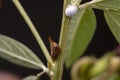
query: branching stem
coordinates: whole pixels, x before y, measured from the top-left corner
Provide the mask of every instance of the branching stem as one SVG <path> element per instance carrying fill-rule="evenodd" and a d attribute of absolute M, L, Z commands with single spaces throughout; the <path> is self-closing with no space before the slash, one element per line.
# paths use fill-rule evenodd
<path fill-rule="evenodd" d="M 92 0 L 92 1 L 79 5 L 79 9 L 83 9 L 87 7 L 89 7 L 95 4 L 96 3 L 103 1 L 101 0 Z"/>

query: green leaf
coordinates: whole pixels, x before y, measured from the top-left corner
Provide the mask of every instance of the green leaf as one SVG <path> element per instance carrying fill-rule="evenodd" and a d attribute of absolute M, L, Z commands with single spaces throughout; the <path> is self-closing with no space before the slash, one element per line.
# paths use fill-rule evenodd
<path fill-rule="evenodd" d="M 109 77 L 109 80 L 120 80 L 120 74 L 119 73 L 115 73 Z"/>
<path fill-rule="evenodd" d="M 120 74 L 118 73 L 112 73 L 111 75 L 111 72 L 108 72 L 106 71 L 101 74 L 92 78 L 91 80 L 103 80 L 101 79 L 108 80 L 120 80 Z"/>
<path fill-rule="evenodd" d="M 95 5 L 100 7 L 103 8 L 107 8 L 117 10 L 115 9 L 119 10 L 120 8 L 120 0 L 104 0 L 102 1 L 95 4 Z"/>
<path fill-rule="evenodd" d="M 105 71 L 108 67 L 109 66 L 114 53 L 115 52 L 107 52 L 109 53 L 105 53 L 107 54 L 105 55 L 95 62 L 95 63 L 91 68 L 91 70 L 90 68 L 88 75 L 89 73 L 89 78 L 91 78 L 99 75 Z"/>
<path fill-rule="evenodd" d="M 108 24 L 110 29 L 115 37 L 120 44 L 120 12 L 115 12 L 117 11 L 108 10 L 110 11 L 104 11 L 105 18 Z"/>
<path fill-rule="evenodd" d="M 72 17 L 70 24 L 70 26 L 67 40 L 65 54 L 65 63 L 67 67 L 70 67 L 77 58 L 83 54 L 90 42 L 92 38 L 96 28 L 96 19 L 94 13 L 92 9 L 88 8 L 89 9 L 80 10 L 76 15 Z"/>
<path fill-rule="evenodd" d="M 36 76 L 32 75 L 30 76 L 26 77 L 22 80 L 36 80 Z"/>
<path fill-rule="evenodd" d="M 92 57 L 83 57 L 81 58 L 77 61 L 76 61 L 71 70 L 71 76 L 72 80 L 89 80 L 88 77 L 88 73 L 90 69 L 93 65 L 96 59 Z"/>
<path fill-rule="evenodd" d="M 99 75 L 93 77 L 89 80 L 102 80 L 100 79 L 108 80 L 107 76 L 108 78 L 108 72 L 105 71 L 103 72 Z"/>
<path fill-rule="evenodd" d="M 45 66 L 43 64 L 39 59 L 31 50 L 24 45 L 17 41 L 11 38 L 0 34 L 0 57 L 9 61 L 16 64 L 26 67 L 37 69 L 40 69 Z"/>

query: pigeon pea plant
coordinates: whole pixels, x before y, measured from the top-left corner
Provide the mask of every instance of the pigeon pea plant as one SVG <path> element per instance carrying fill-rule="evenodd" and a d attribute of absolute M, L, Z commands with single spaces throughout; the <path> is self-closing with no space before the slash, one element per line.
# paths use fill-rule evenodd
<path fill-rule="evenodd" d="M 42 69 L 43 71 L 39 73 L 35 76 L 30 76 L 22 80 L 40 80 L 40 78 L 43 74 L 47 74 L 50 78 L 52 80 L 62 80 L 63 68 L 64 61 L 67 68 L 71 67 L 71 66 L 74 62 L 75 64 L 73 65 L 71 72 L 71 76 L 72 80 L 120 80 L 120 58 L 115 56 L 115 51 L 110 52 L 108 53 L 104 56 L 99 59 L 97 59 L 94 57 L 84 57 L 75 62 L 84 52 L 89 44 L 94 34 L 96 27 L 96 18 L 94 13 L 92 9 L 94 8 L 97 9 L 103 10 L 106 21 L 108 24 L 111 31 L 115 37 L 119 44 L 120 42 L 120 0 L 92 0 L 92 1 L 81 4 L 81 0 L 64 0 L 63 12 L 63 16 L 62 20 L 60 37 L 58 45 L 56 42 L 55 42 L 49 37 L 50 46 L 51 52 L 49 53 L 46 47 L 36 29 L 29 17 L 20 3 L 19 0 L 12 0 L 12 1 L 24 19 L 25 20 L 37 41 L 47 60 L 47 65 L 46 67 L 43 63 L 31 50 L 21 43 L 11 38 L 4 35 L 0 35 L 0 57 L 9 61 L 16 64 L 26 67 L 36 69 Z"/>

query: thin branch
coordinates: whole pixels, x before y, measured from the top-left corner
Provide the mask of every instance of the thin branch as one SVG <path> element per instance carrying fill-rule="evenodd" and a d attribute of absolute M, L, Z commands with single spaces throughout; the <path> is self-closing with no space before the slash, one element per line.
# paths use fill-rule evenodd
<path fill-rule="evenodd" d="M 43 52 L 48 62 L 49 61 L 51 64 L 52 62 L 52 60 L 48 51 L 43 41 L 42 40 L 42 39 L 39 34 L 31 20 L 28 16 L 26 12 L 20 3 L 19 0 L 12 0 L 18 10 L 26 22 L 28 26 L 32 32 L 37 41 Z"/>

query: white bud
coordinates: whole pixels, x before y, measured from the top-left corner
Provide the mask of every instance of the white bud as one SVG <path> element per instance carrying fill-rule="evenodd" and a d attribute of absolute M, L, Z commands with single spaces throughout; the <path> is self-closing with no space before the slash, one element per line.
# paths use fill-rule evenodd
<path fill-rule="evenodd" d="M 77 6 L 72 5 L 68 5 L 65 12 L 66 16 L 72 17 L 72 16 L 76 14 L 78 10 Z"/>

